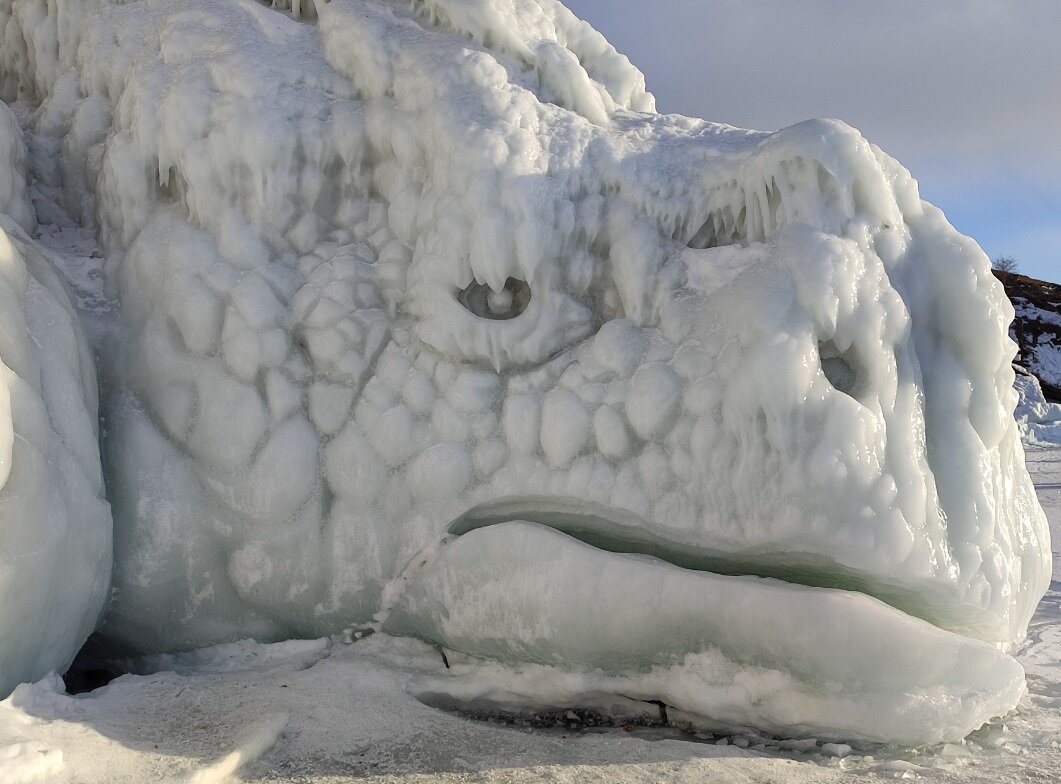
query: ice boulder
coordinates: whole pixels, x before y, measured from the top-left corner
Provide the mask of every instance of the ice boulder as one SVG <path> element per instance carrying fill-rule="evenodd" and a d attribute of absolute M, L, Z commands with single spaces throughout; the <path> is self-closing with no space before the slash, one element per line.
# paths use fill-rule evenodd
<path fill-rule="evenodd" d="M 656 700 L 710 719 L 792 732 L 910 742 L 960 737 L 1018 702 L 1024 674 L 1006 651 L 1021 638 L 1048 578 L 1049 533 L 1026 472 L 1014 418 L 1012 310 L 978 245 L 955 231 L 900 165 L 841 121 L 812 121 L 769 134 L 656 112 L 642 75 L 598 34 L 553 0 L 334 0 L 316 3 L 311 22 L 252 0 L 70 4 L 20 0 L 0 6 L 4 89 L 34 103 L 36 138 L 62 160 L 40 174 L 104 243 L 108 289 L 120 300 L 119 336 L 100 349 L 115 373 L 106 390 L 106 466 L 116 525 L 115 599 L 99 633 L 114 652 L 165 652 L 245 637 L 316 636 L 367 622 L 519 667 L 549 667 L 585 677 L 564 698 L 571 706 L 607 690 Z"/>
<path fill-rule="evenodd" d="M 95 626 L 107 595 L 111 566 L 111 516 L 104 492 L 98 443 L 96 378 L 92 356 L 65 289 L 45 252 L 28 237 L 36 218 L 24 191 L 24 149 L 16 120 L 8 108 L 0 103 L 0 598 L 0 694 L 6 695 L 18 682 L 38 680 L 51 671 L 63 672 Z"/>

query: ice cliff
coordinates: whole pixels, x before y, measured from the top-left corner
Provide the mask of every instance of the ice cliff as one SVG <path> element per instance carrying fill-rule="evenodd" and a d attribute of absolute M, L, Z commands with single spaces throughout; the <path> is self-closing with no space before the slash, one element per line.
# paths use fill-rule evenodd
<path fill-rule="evenodd" d="M 1014 418 L 1012 309 L 979 247 L 953 230 L 901 166 L 840 121 L 814 121 L 767 134 L 656 112 L 641 75 L 596 32 L 553 0 L 334 0 L 285 12 L 251 0 L 121 2 L 0 1 L 0 94 L 21 112 L 38 212 L 56 205 L 99 239 L 108 306 L 88 315 L 100 359 L 105 467 L 114 518 L 113 596 L 96 640 L 114 654 L 168 652 L 243 637 L 314 636 L 369 622 L 518 667 L 549 666 L 574 676 L 571 704 L 603 692 L 660 700 L 712 720 L 824 735 L 915 743 L 959 737 L 1017 704 L 1024 672 L 1005 651 L 1020 639 L 1048 579 L 1049 534 L 1025 469 Z M 110 564 L 106 549 L 72 545 L 106 528 L 87 513 L 50 547 L 76 549 L 97 589 L 60 585 L 62 611 L 34 622 L 80 640 L 88 632 Z M 74 651 L 28 637 L 17 616 L 2 616 L 0 655 L 52 665 Z M 57 571 L 0 564 L 21 588 L 12 604 L 49 599 Z M 59 395 L 53 417 L 90 434 L 95 413 L 89 393 Z M 16 174 L 4 210 L 31 217 Z M 36 519 L 0 509 L 4 537 Z M 35 472 L 42 483 L 67 475 L 52 461 Z M 45 307 L 21 295 L 27 315 Z"/>

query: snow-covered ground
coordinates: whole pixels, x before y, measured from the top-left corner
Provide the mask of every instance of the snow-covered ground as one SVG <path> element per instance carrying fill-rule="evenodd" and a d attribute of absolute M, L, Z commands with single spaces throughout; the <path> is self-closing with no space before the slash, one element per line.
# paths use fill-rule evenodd
<path fill-rule="evenodd" d="M 1029 449 L 1027 459 L 1040 499 L 1050 519 L 1054 545 L 1054 582 L 1040 605 L 1019 659 L 1027 671 L 1029 692 L 1015 713 L 973 734 L 963 743 L 912 749 L 880 746 L 850 747 L 807 739 L 769 739 L 751 732 L 722 731 L 693 733 L 659 725 L 659 707 L 645 704 L 641 721 L 595 728 L 595 717 L 565 711 L 519 718 L 464 715 L 425 705 L 442 678 L 504 688 L 512 674 L 448 651 L 448 671 L 438 650 L 414 640 L 377 635 L 261 645 L 250 643 L 222 646 L 195 654 L 129 663 L 148 675 L 125 675 L 88 694 L 67 696 L 59 679 L 21 687 L 0 705 L 0 782 L 106 783 L 260 781 L 329 782 L 346 781 L 627 782 L 642 781 L 823 782 L 915 778 L 943 782 L 1058 781 L 1061 774 L 1061 449 Z"/>

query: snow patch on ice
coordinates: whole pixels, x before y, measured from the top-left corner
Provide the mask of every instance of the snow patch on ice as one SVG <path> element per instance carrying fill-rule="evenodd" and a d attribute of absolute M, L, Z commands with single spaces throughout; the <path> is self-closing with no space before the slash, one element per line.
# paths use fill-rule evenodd
<path fill-rule="evenodd" d="M 265 718 L 249 731 L 246 738 L 241 741 L 238 747 L 206 768 L 199 771 L 190 779 L 190 784 L 223 784 L 231 779 L 234 774 L 249 763 L 258 759 L 276 743 L 288 723 L 288 715 L 277 713 Z"/>

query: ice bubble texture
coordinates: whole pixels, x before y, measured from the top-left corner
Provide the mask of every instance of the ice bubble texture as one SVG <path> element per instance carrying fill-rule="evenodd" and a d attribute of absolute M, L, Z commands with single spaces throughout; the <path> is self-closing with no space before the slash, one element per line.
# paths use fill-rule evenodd
<path fill-rule="evenodd" d="M 905 659 L 875 681 L 852 646 L 833 683 L 849 702 L 810 701 L 831 723 L 768 710 L 746 692 L 728 718 L 774 728 L 808 726 L 875 739 L 958 737 L 1014 704 L 1022 691 L 1020 670 L 1003 650 L 1020 640 L 1048 578 L 1048 530 L 1025 469 L 1015 424 L 1010 307 L 982 251 L 921 198 L 908 172 L 846 124 L 824 119 L 765 134 L 656 112 L 642 75 L 600 35 L 553 0 L 485 0 L 79 3 L 14 0 L 0 5 L 2 95 L 32 108 L 30 135 L 59 162 L 38 175 L 101 240 L 108 290 L 121 306 L 104 358 L 105 462 L 115 518 L 115 596 L 99 638 L 117 652 L 161 653 L 242 638 L 312 637 L 370 621 L 484 656 L 639 679 L 644 691 L 694 694 L 661 675 L 684 657 L 707 657 L 720 688 L 767 668 L 805 692 L 824 689 L 821 671 L 784 661 L 792 640 L 761 633 L 762 612 L 688 615 L 687 606 L 713 603 L 717 586 L 746 586 L 752 609 L 773 601 L 749 586 L 776 580 L 801 607 L 851 594 L 851 612 L 880 613 L 940 666 L 929 683 Z M 683 618 L 725 625 L 726 636 L 654 634 L 655 647 L 613 645 L 588 657 L 577 619 L 552 615 L 548 579 L 588 593 L 595 570 L 621 581 L 628 558 L 665 562 L 663 575 L 639 582 L 671 598 L 638 607 L 607 601 L 579 605 L 614 629 L 655 606 L 660 630 Z M 453 564 L 465 558 L 509 575 L 488 604 Z M 903 728 L 873 719 L 891 691 L 949 710 L 910 712 Z M 518 521 L 548 534 L 499 543 Z M 815 661 L 813 632 L 795 662 Z M 689 710 L 710 713 L 713 700 L 690 698 Z M 551 552 L 572 562 L 559 576 Z"/>

